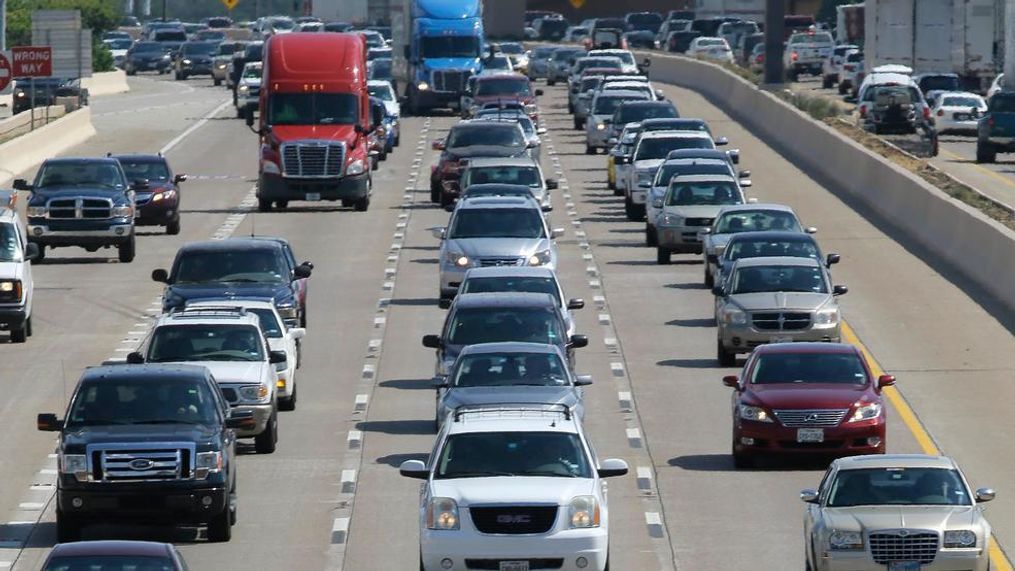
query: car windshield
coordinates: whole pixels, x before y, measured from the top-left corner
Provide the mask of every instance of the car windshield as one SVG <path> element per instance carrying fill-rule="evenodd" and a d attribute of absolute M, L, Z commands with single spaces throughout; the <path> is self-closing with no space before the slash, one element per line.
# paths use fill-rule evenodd
<path fill-rule="evenodd" d="M 731 175 L 731 170 L 727 162 L 721 161 L 701 161 L 699 162 L 680 164 L 665 164 L 661 166 L 657 172 L 653 187 L 667 186 L 673 177 L 684 175 Z"/>
<path fill-rule="evenodd" d="M 447 148 L 460 148 L 483 145 L 488 146 L 522 147 L 526 144 L 521 128 L 514 126 L 496 126 L 492 124 L 488 126 L 460 128 L 453 128 L 448 137 Z"/>
<path fill-rule="evenodd" d="M 505 56 L 493 56 L 484 61 L 484 69 L 491 70 L 510 70 L 511 68 L 510 60 Z"/>
<path fill-rule="evenodd" d="M 503 77 L 505 78 L 483 79 L 477 83 L 476 96 L 531 96 L 530 81 L 526 78 Z"/>
<path fill-rule="evenodd" d="M 714 146 L 709 138 L 705 137 L 661 137 L 659 138 L 642 138 L 638 144 L 635 155 L 635 161 L 641 160 L 664 159 L 671 151 L 683 149 L 713 149 Z"/>
<path fill-rule="evenodd" d="M 802 231 L 794 214 L 786 211 L 770 210 L 758 210 L 754 211 L 741 211 L 725 213 L 718 218 L 715 225 L 714 234 L 730 234 L 742 232 L 763 231 L 767 230 Z"/>
<path fill-rule="evenodd" d="M 804 352 L 792 353 L 773 352 L 764 354 L 757 359 L 751 378 L 751 384 L 777 384 L 781 383 L 804 384 L 810 383 L 827 384 L 865 385 L 868 381 L 867 374 L 859 355 L 855 353 L 824 353 L 820 352 L 808 353 Z"/>
<path fill-rule="evenodd" d="M 370 96 L 379 98 L 383 101 L 395 101 L 393 90 L 389 84 L 382 85 L 378 85 L 368 85 L 368 92 Z"/>
<path fill-rule="evenodd" d="M 648 30 L 657 33 L 662 23 L 662 18 L 659 14 L 651 13 L 643 13 L 641 14 L 631 14 L 626 17 L 627 22 L 636 30 Z"/>
<path fill-rule="evenodd" d="M 534 196 L 530 187 L 525 186 L 505 185 L 470 185 L 462 195 L 462 199 L 489 196 L 516 196 L 530 198 Z"/>
<path fill-rule="evenodd" d="M 553 51 L 552 59 L 556 62 L 565 62 L 577 54 L 583 52 L 573 49 L 568 49 L 557 49 Z"/>
<path fill-rule="evenodd" d="M 811 239 L 789 240 L 762 240 L 737 240 L 731 241 L 726 250 L 724 255 L 727 260 L 732 261 L 742 258 L 767 257 L 796 257 L 816 259 L 820 259 L 820 253 L 815 243 Z"/>
<path fill-rule="evenodd" d="M 215 424 L 218 420 L 215 397 L 205 383 L 180 378 L 154 379 L 146 374 L 138 379 L 103 379 L 86 382 L 75 394 L 67 420 L 67 428 L 121 424 Z"/>
<path fill-rule="evenodd" d="M 993 113 L 1015 113 L 1015 95 L 1006 95 L 996 94 L 991 99 L 989 105 L 989 111 Z"/>
<path fill-rule="evenodd" d="M 276 312 L 269 308 L 259 307 L 261 308 L 247 308 L 247 311 L 258 316 L 261 328 L 267 338 L 282 338 L 284 329 L 278 318 Z"/>
<path fill-rule="evenodd" d="M 591 478 L 592 474 L 590 463 L 577 435 L 572 433 L 544 432 L 478 432 L 454 434 L 449 436 L 438 456 L 434 479 L 442 479 L 509 476 Z"/>
<path fill-rule="evenodd" d="M 157 327 L 152 335 L 146 361 L 157 363 L 164 362 L 218 361 L 263 361 L 264 357 L 260 329 L 247 325 L 218 325 L 205 324 L 201 325 L 166 325 Z"/>
<path fill-rule="evenodd" d="M 277 19 L 272 19 L 270 23 L 272 28 L 276 30 L 293 30 L 295 27 L 295 22 L 287 18 L 275 18 Z"/>
<path fill-rule="evenodd" d="M 451 386 L 465 388 L 499 386 L 564 386 L 569 384 L 566 369 L 556 353 L 481 353 L 462 357 L 455 372 Z"/>
<path fill-rule="evenodd" d="M 754 266 L 737 269 L 731 283 L 730 294 L 741 294 L 779 292 L 828 293 L 828 289 L 824 275 L 820 268 L 812 266 Z"/>
<path fill-rule="evenodd" d="M 538 169 L 533 166 L 499 166 L 497 167 L 484 167 L 468 168 L 467 173 L 466 185 L 496 183 L 504 184 L 523 185 L 536 188 L 541 187 L 542 183 Z"/>
<path fill-rule="evenodd" d="M 194 43 L 186 43 L 182 45 L 181 50 L 183 55 L 210 55 L 214 53 L 218 47 L 216 44 L 209 42 L 198 42 Z"/>
<path fill-rule="evenodd" d="M 251 65 L 249 64 L 244 67 L 242 78 L 245 79 L 261 79 L 262 75 L 262 66 L 258 65 Z"/>
<path fill-rule="evenodd" d="M 369 79 L 391 79 L 392 75 L 392 60 L 389 58 L 379 58 L 371 61 L 369 65 Z"/>
<path fill-rule="evenodd" d="M 727 46 L 725 40 L 721 39 L 716 39 L 704 38 L 698 41 L 698 47 L 719 48 L 726 48 Z"/>
<path fill-rule="evenodd" d="M 615 69 L 620 70 L 622 67 L 622 63 L 620 59 L 616 57 L 605 57 L 603 58 L 584 58 L 577 62 L 577 67 L 576 71 L 580 73 L 582 71 L 586 69 L 592 68 Z"/>
<path fill-rule="evenodd" d="M 625 102 L 642 98 L 638 98 L 626 96 L 598 96 L 595 100 L 593 110 L 594 115 L 612 115 L 619 106 Z"/>
<path fill-rule="evenodd" d="M 421 38 L 421 57 L 426 58 L 478 58 L 480 54 L 479 38 L 472 36 L 430 36 Z"/>
<path fill-rule="evenodd" d="M 789 43 L 792 45 L 803 44 L 832 44 L 833 40 L 831 34 L 827 33 L 809 33 L 805 34 L 796 34 L 790 37 Z"/>
<path fill-rule="evenodd" d="M 130 39 L 112 39 L 105 42 L 110 49 L 121 50 L 129 49 L 134 42 Z"/>
<path fill-rule="evenodd" d="M 187 35 L 185 31 L 181 30 L 164 30 L 155 32 L 153 40 L 161 42 L 185 42 L 187 39 Z"/>
<path fill-rule="evenodd" d="M 827 507 L 844 507 L 878 505 L 913 505 L 970 506 L 974 503 L 958 470 L 946 468 L 898 468 L 872 468 L 840 470 L 827 488 Z"/>
<path fill-rule="evenodd" d="M 980 99 L 970 96 L 951 96 L 943 98 L 941 105 L 943 107 L 957 107 L 966 109 L 982 107 L 983 103 Z"/>
<path fill-rule="evenodd" d="M 154 42 L 139 42 L 134 45 L 133 50 L 134 53 L 161 53 L 164 49 L 162 45 L 158 43 Z"/>
<path fill-rule="evenodd" d="M 356 124 L 359 119 L 359 98 L 353 93 L 274 93 L 269 99 L 269 123 L 273 125 L 299 125 Z"/>
<path fill-rule="evenodd" d="M 556 313 L 551 308 L 482 307 L 478 308 L 466 308 L 456 311 L 449 328 L 448 343 L 456 345 L 470 345 L 482 343 L 507 342 L 526 342 L 548 344 L 561 344 L 564 340 L 564 331 Z"/>
<path fill-rule="evenodd" d="M 285 262 L 280 251 L 273 249 L 258 248 L 256 249 L 246 248 L 241 250 L 225 251 L 184 251 L 177 262 L 172 283 L 181 284 L 234 282 L 247 283 L 282 283 L 288 279 Z"/>
<path fill-rule="evenodd" d="M 245 47 L 243 56 L 246 61 L 261 61 L 263 57 L 263 43 L 259 43 L 255 44 L 252 44 Z"/>
<path fill-rule="evenodd" d="M 455 216 L 448 237 L 452 239 L 491 238 L 511 238 L 534 239 L 545 238 L 543 218 L 539 209 L 534 208 L 503 208 L 491 209 L 469 208 L 459 210 Z"/>
<path fill-rule="evenodd" d="M 160 161 L 142 160 L 133 160 L 129 158 L 120 158 L 120 163 L 127 176 L 128 180 L 134 181 L 141 180 L 164 182 L 169 181 L 170 175 L 168 168 L 165 162 Z"/>
<path fill-rule="evenodd" d="M 556 281 L 550 277 L 497 276 L 499 277 L 469 277 L 461 286 L 461 293 L 493 293 L 508 292 L 541 293 L 550 294 L 558 305 L 561 301 L 559 291 Z"/>
<path fill-rule="evenodd" d="M 672 181 L 668 189 L 665 202 L 666 206 L 724 205 L 739 204 L 743 202 L 739 190 L 733 182 L 724 181 L 689 182 Z"/>
<path fill-rule="evenodd" d="M 710 132 L 707 123 L 699 119 L 685 119 L 671 118 L 671 121 L 647 122 L 642 126 L 644 131 L 672 130 L 673 131 L 687 131 Z"/>
<path fill-rule="evenodd" d="M 647 119 L 666 118 L 675 118 L 679 116 L 675 107 L 671 105 L 626 105 L 620 108 L 617 121 L 620 125 L 632 122 L 640 122 Z M 646 90 L 651 91 L 651 87 L 645 86 Z"/>
<path fill-rule="evenodd" d="M 14 224 L 8 223 L 2 223 L 0 226 L 0 262 L 18 262 L 22 261 L 21 247 L 19 238 L 15 230 Z"/>
<path fill-rule="evenodd" d="M 38 176 L 36 186 L 37 188 L 75 186 L 88 186 L 122 190 L 125 186 L 121 172 L 114 163 L 107 161 L 96 161 L 94 162 L 57 162 L 45 164 Z"/>

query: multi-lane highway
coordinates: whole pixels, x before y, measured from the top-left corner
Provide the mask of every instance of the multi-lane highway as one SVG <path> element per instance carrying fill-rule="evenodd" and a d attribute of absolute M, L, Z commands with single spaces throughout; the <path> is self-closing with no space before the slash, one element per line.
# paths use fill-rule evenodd
<path fill-rule="evenodd" d="M 368 213 L 304 203 L 279 213 L 255 214 L 250 195 L 256 176 L 256 138 L 225 104 L 229 95 L 205 79 L 176 84 L 163 78 L 137 77 L 130 93 L 93 100 L 97 136 L 67 155 L 165 151 L 175 170 L 192 176 L 183 189 L 183 224 L 180 236 L 143 232 L 133 264 L 109 263 L 105 255 L 58 249 L 36 270 L 35 335 L 24 345 L 0 345 L 4 433 L 0 449 L 0 568 L 35 569 L 54 541 L 52 435 L 35 431 L 36 412 L 61 412 L 82 368 L 120 357 L 133 348 L 158 306 L 160 286 L 149 279 L 151 269 L 168 266 L 178 246 L 188 241 L 254 233 L 285 236 L 316 269 L 310 281 L 308 335 L 304 342 L 299 408 L 281 416 L 279 451 L 271 455 L 243 454 L 239 468 L 239 518 L 231 543 L 207 544 L 192 532 L 113 526 L 88 528 L 85 538 L 129 537 L 177 542 L 192 569 L 409 569 L 418 565 L 418 483 L 398 475 L 401 460 L 425 457 L 433 443 L 432 351 L 421 347 L 420 338 L 439 329 L 444 312 L 437 307 L 437 243 L 426 229 L 446 224 L 448 214 L 428 202 L 429 165 L 436 159 L 429 143 L 456 122 L 455 117 L 403 118 L 401 147 L 374 174 L 374 198 Z M 568 296 L 585 298 L 587 307 L 577 313 L 579 333 L 589 334 L 591 344 L 578 352 L 577 371 L 595 376 L 587 393 L 586 425 L 600 456 L 626 458 L 632 474 L 610 481 L 611 555 L 614 569 L 800 569 L 804 566 L 799 489 L 816 485 L 824 466 L 764 464 L 759 470 L 735 471 L 730 456 L 729 390 L 719 380 L 735 370 L 716 367 L 711 293 L 703 287 L 700 258 L 676 256 L 673 266 L 656 266 L 654 250 L 645 247 L 642 223 L 626 222 L 621 201 L 605 185 L 605 158 L 584 155 L 584 134 L 571 130 L 562 89 L 550 87 L 540 102 L 545 125 L 543 166 L 561 180 L 551 224 L 568 230 L 560 242 L 560 276 Z M 851 288 L 841 302 L 851 329 L 884 370 L 899 377 L 899 394 L 889 412 L 888 451 L 903 452 L 940 450 L 958 459 L 974 486 L 993 485 L 999 496 L 987 511 L 1001 546 L 1015 546 L 1015 489 L 1009 489 L 1015 460 L 1007 451 L 1015 430 L 1007 404 L 1015 392 L 1015 317 L 994 306 L 960 277 L 927 263 L 922 251 L 868 220 L 698 95 L 675 87 L 661 86 L 685 116 L 700 116 L 739 149 L 754 181 L 751 196 L 792 205 L 807 225 L 817 226 L 824 251 L 842 253 L 834 280 Z"/>

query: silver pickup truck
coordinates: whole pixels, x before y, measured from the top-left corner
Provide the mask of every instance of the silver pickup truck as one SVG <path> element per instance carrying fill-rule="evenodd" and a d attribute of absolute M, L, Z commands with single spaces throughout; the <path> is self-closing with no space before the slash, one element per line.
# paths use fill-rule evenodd
<path fill-rule="evenodd" d="M 787 76 L 790 81 L 796 81 L 799 75 L 803 73 L 814 75 L 822 75 L 824 61 L 833 54 L 834 42 L 831 34 L 826 32 L 801 32 L 790 35 L 783 57 Z"/>

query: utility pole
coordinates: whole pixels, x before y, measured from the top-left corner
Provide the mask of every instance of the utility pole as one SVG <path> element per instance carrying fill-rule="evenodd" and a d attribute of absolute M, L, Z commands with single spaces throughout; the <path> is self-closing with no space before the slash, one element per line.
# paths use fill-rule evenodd
<path fill-rule="evenodd" d="M 7 47 L 6 30 L 7 26 L 6 9 L 6 0 L 0 0 L 0 51 L 6 51 Z"/>
<path fill-rule="evenodd" d="M 1005 5 L 1005 16 L 1002 21 L 1005 26 L 1004 34 L 1005 42 L 1004 63 L 1003 70 L 1005 74 L 1005 91 L 1015 91 L 1015 0 L 1006 0 Z"/>
<path fill-rule="evenodd" d="M 784 83 L 785 73 L 783 62 L 786 0 L 766 0 L 765 32 L 764 77 L 763 83 L 767 85 Z M 1007 0 L 1014 3 L 1015 0 Z"/>
<path fill-rule="evenodd" d="M 162 21 L 164 22 L 168 20 L 168 0 L 162 0 Z"/>

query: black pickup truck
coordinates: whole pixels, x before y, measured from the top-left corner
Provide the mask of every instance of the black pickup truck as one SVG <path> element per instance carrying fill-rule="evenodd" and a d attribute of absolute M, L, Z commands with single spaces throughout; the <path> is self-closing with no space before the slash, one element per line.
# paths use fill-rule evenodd
<path fill-rule="evenodd" d="M 120 365 L 89 368 L 79 380 L 63 420 L 51 413 L 38 415 L 38 430 L 60 432 L 58 443 L 59 467 L 56 503 L 57 534 L 59 542 L 78 541 L 83 527 L 91 523 L 134 523 L 207 525 L 207 539 L 213 542 L 229 541 L 236 516 L 235 429 L 247 428 L 253 421 L 253 414 L 231 411 L 210 372 L 202 366 L 180 365 Z"/>
<path fill-rule="evenodd" d="M 120 262 L 129 263 L 135 258 L 135 189 L 147 189 L 146 181 L 129 182 L 118 159 L 108 158 L 69 158 L 49 159 L 40 166 L 33 185 L 22 179 L 14 180 L 14 189 L 32 191 L 27 206 L 28 241 L 38 245 L 40 262 L 44 257 L 46 248 L 79 246 L 93 253 L 100 248 L 117 247 Z"/>

